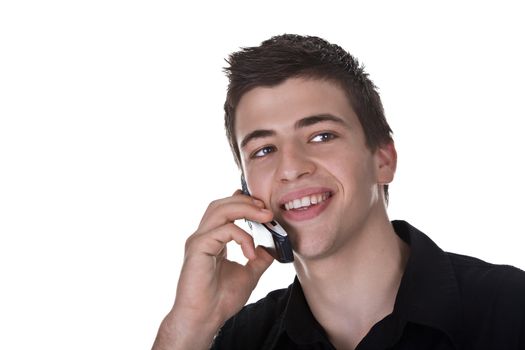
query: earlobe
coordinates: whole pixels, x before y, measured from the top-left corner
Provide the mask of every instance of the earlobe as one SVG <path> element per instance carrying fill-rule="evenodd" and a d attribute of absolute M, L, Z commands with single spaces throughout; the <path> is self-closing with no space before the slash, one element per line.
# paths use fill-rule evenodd
<path fill-rule="evenodd" d="M 377 174 L 377 180 L 379 184 L 388 184 L 392 182 L 396 170 L 397 162 L 397 154 L 394 143 L 393 141 L 378 147 L 375 153 L 375 157 Z"/>

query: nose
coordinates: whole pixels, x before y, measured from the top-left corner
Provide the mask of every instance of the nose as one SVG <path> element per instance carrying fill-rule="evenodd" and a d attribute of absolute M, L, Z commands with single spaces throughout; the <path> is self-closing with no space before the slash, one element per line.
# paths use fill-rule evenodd
<path fill-rule="evenodd" d="M 276 173 L 278 180 L 282 182 L 289 182 L 312 174 L 315 172 L 316 168 L 315 162 L 309 157 L 306 151 L 298 145 L 289 144 L 282 147 L 279 153 L 279 161 Z"/>

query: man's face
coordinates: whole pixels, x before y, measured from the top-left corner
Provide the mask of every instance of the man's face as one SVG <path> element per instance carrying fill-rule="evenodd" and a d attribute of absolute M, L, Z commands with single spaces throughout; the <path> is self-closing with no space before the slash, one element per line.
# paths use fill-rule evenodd
<path fill-rule="evenodd" d="M 313 79 L 292 78 L 275 87 L 257 87 L 243 95 L 237 107 L 235 133 L 240 150 L 243 171 L 251 193 L 255 197 L 260 199 L 273 211 L 275 218 L 288 232 L 296 253 L 303 258 L 323 257 L 349 245 L 351 241 L 372 226 L 379 216 L 385 215 L 381 184 L 388 183 L 392 180 L 395 169 L 395 150 L 392 143 L 373 152 L 367 148 L 362 127 L 343 90 L 331 82 Z"/>

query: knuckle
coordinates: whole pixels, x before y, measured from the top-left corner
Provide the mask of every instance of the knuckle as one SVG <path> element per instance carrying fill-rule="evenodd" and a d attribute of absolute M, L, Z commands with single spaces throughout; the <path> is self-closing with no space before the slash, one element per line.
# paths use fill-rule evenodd
<path fill-rule="evenodd" d="M 198 238 L 198 234 L 196 233 L 194 233 L 187 238 L 185 244 L 185 251 L 187 252 L 191 250 L 193 246 L 194 246 L 197 244 Z"/>
<path fill-rule="evenodd" d="M 208 205 L 208 209 L 214 209 L 220 206 L 220 200 L 214 200 Z"/>

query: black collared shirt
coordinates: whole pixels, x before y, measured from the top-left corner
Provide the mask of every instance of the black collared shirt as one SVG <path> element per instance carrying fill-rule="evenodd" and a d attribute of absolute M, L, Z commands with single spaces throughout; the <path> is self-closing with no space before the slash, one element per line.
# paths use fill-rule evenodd
<path fill-rule="evenodd" d="M 374 325 L 355 350 L 372 349 L 525 349 L 525 272 L 514 267 L 490 264 L 475 258 L 444 252 L 424 234 L 404 221 L 392 221 L 395 231 L 411 248 L 409 257 L 396 299 L 393 312 Z M 315 319 L 309 308 L 297 277 L 290 287 L 272 292 L 256 303 L 246 306 L 223 326 L 213 345 L 212 349 L 240 349 L 244 350 L 261 349 L 335 349 L 330 343 L 322 327 Z"/>

